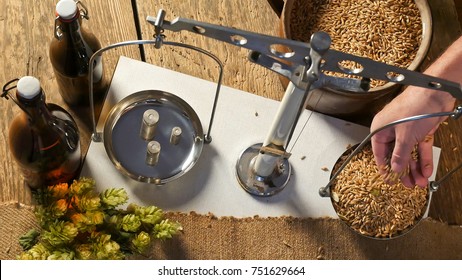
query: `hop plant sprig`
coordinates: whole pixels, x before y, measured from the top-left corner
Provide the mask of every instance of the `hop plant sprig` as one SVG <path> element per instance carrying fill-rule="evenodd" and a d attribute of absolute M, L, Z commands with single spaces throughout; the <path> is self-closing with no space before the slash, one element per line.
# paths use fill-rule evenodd
<path fill-rule="evenodd" d="M 81 178 L 70 185 L 63 183 L 36 190 L 33 194 L 38 205 L 35 210 L 35 214 L 41 227 L 40 231 L 32 230 L 20 237 L 19 242 L 24 250 L 17 259 L 65 260 L 74 259 L 124 259 L 128 254 L 141 253 L 145 252 L 154 240 L 164 240 L 172 237 L 183 229 L 180 224 L 164 218 L 163 210 L 155 206 L 141 206 L 134 204 L 129 204 L 125 210 L 120 207 L 130 200 L 124 188 L 110 188 L 100 193 L 96 191 L 94 180 L 89 178 Z"/>

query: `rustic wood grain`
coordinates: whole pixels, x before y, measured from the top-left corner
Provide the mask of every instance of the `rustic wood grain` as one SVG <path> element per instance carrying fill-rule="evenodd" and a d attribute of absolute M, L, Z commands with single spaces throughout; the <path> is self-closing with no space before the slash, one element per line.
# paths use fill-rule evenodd
<path fill-rule="evenodd" d="M 450 0 L 428 0 L 429 4 L 432 10 L 433 22 L 433 34 L 431 48 L 428 55 L 428 63 L 435 60 L 447 47 L 461 35 L 461 27 L 454 1 Z M 444 221 L 450 224 L 462 224 L 462 169 L 444 183 L 438 191 L 433 194 L 429 215 L 434 218 Z M 441 125 L 435 136 L 435 144 L 442 149 L 439 165 L 437 172 L 437 179 L 440 178 L 450 170 L 462 162 L 462 123 L 460 119 L 458 120 L 449 119 L 446 125 Z"/>
<path fill-rule="evenodd" d="M 153 27 L 145 21 L 146 16 L 156 16 L 158 9 L 164 9 L 166 13 L 166 20 L 172 20 L 177 17 L 182 17 L 269 35 L 277 36 L 277 28 L 278 18 L 266 0 L 257 0 L 253 1 L 243 0 L 224 0 L 220 1 L 198 0 L 173 1 L 155 0 L 137 0 L 141 24 L 143 39 L 152 39 Z M 284 91 L 276 74 L 258 65 L 252 63 L 247 60 L 248 51 L 238 47 L 191 33 L 185 32 L 178 33 L 165 31 L 166 40 L 180 42 L 193 45 L 211 52 L 217 56 L 224 64 L 224 70 L 223 84 L 238 89 L 266 97 L 278 100 L 282 98 Z M 189 50 L 174 48 L 165 48 L 158 50 L 151 47 L 146 47 L 146 60 L 151 63 L 211 81 L 216 81 L 218 69 L 210 59 Z"/>
<path fill-rule="evenodd" d="M 459 21 L 460 22 L 462 18 L 462 0 L 454 0 L 454 2 L 455 6 Z"/>
<path fill-rule="evenodd" d="M 1 85 L 14 78 L 30 75 L 37 77 L 41 82 L 43 88 L 47 95 L 47 101 L 58 104 L 69 110 L 77 120 L 81 133 L 82 149 L 84 153 L 88 150 L 90 132 L 89 127 L 89 111 L 81 109 L 71 110 L 65 105 L 57 91 L 57 86 L 48 55 L 48 47 L 53 35 L 56 0 L 37 1 L 31 0 L 0 0 L 0 44 L 1 48 L 0 57 L 1 64 L 0 71 L 0 79 Z M 98 36 L 103 46 L 124 40 L 133 40 L 137 38 L 133 17 L 133 13 L 130 0 L 109 1 L 85 0 L 84 4 L 89 10 L 90 20 L 82 22 Z M 12 102 L 1 99 L 0 104 L 0 153 L 1 157 L 0 176 L 0 201 L 17 201 L 23 203 L 32 203 L 29 191 L 24 185 L 19 171 L 10 155 L 8 144 L 8 130 L 10 122 L 19 110 Z M 105 71 L 109 80 L 120 54 L 139 59 L 139 49 L 134 47 L 134 49 L 116 50 L 104 56 Z"/>

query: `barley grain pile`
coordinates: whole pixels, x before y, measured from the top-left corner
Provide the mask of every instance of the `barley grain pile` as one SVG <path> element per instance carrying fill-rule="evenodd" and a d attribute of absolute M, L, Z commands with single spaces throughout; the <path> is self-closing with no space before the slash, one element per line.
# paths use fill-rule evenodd
<path fill-rule="evenodd" d="M 400 67 L 407 68 L 414 59 L 421 43 L 422 37 L 422 22 L 420 14 L 414 0 L 359 0 L 355 1 L 335 0 L 295 0 L 290 15 L 290 22 L 291 38 L 300 41 L 309 42 L 311 36 L 314 32 L 321 31 L 327 32 L 332 38 L 332 49 L 368 58 Z M 372 80 L 371 88 L 383 85 L 386 82 L 379 80 Z M 356 67 L 349 62 L 342 66 L 352 69 Z M 346 76 L 342 74 L 330 73 L 336 76 Z"/>
<path fill-rule="evenodd" d="M 393 237 L 399 235 L 416 224 L 421 218 L 426 210 L 428 190 L 417 186 L 413 188 L 408 188 L 398 181 L 398 183 L 392 185 L 385 183 L 383 177 L 379 174 L 378 169 L 373 157 L 371 146 L 367 144 L 362 151 L 355 155 L 342 171 L 336 179 L 331 189 L 331 197 L 334 208 L 340 218 L 346 222 L 352 229 L 363 235 L 379 238 L 384 238 Z M 336 166 L 339 167 L 348 156 L 344 156 Z"/>

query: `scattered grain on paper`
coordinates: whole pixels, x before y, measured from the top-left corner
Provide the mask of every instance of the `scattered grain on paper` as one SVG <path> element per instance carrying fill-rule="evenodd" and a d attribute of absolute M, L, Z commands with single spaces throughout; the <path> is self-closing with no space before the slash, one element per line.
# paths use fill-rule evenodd
<path fill-rule="evenodd" d="M 324 248 L 325 247 L 322 246 L 318 247 L 316 259 L 319 260 L 323 260 L 325 259 L 324 254 L 325 256 Z"/>
<path fill-rule="evenodd" d="M 286 247 L 291 248 L 293 247 L 287 242 L 288 241 L 283 240 L 283 243 Z"/>

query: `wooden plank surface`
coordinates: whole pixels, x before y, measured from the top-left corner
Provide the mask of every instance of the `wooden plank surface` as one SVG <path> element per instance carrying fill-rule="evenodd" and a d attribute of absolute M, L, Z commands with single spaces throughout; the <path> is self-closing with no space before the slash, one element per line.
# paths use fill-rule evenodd
<path fill-rule="evenodd" d="M 461 27 L 457 13 L 457 9 L 453 0 L 429 0 L 433 18 L 433 34 L 431 48 L 429 51 L 427 64 L 433 61 L 455 40 L 461 35 Z M 433 194 L 429 215 L 434 218 L 452 224 L 462 224 L 462 170 L 458 171 L 439 188 L 439 190 Z M 462 162 L 462 123 L 460 119 L 458 120 L 449 119 L 446 125 L 441 125 L 435 136 L 435 144 L 442 148 L 441 156 L 439 166 L 437 173 L 437 179 L 440 178 L 450 170 Z M 460 5 L 461 0 L 456 0 Z"/>
<path fill-rule="evenodd" d="M 1 85 L 14 78 L 30 75 L 37 77 L 41 82 L 43 88 L 47 95 L 47 101 L 58 104 L 69 110 L 58 93 L 56 83 L 48 54 L 48 47 L 53 35 L 56 0 L 37 1 L 31 0 L 0 0 L 0 45 L 2 50 L 0 54 L 0 79 Z M 90 20 L 82 23 L 87 27 L 100 39 L 101 44 L 105 46 L 119 41 L 137 39 L 132 8 L 130 0 L 107 1 L 91 0 L 83 1 L 89 12 Z M 0 156 L 1 160 L 0 173 L 0 201 L 18 201 L 22 203 L 31 204 L 30 191 L 24 186 L 20 173 L 11 156 L 8 145 L 8 129 L 12 119 L 19 110 L 12 101 L 8 101 L 2 98 L 0 102 Z M 85 154 L 88 148 L 90 135 L 89 124 L 91 120 L 88 110 L 77 109 L 68 111 L 76 118 L 81 134 L 82 149 Z M 138 59 L 140 55 L 137 47 L 120 50 L 115 50 L 104 55 L 105 70 L 106 76 L 110 79 L 118 58 L 121 54 Z"/>
<path fill-rule="evenodd" d="M 148 39 L 152 38 L 153 28 L 144 21 L 147 15 L 156 16 L 157 10 L 161 8 L 167 12 L 166 19 L 171 20 L 178 16 L 211 23 L 277 36 L 277 30 L 278 18 L 265 0 L 252 1 L 240 0 L 235 1 L 229 0 L 214 1 L 200 0 L 173 1 L 153 0 L 137 0 L 143 38 Z M 213 52 L 225 63 L 225 71 L 224 84 L 239 89 L 278 100 L 282 97 L 283 93 L 277 75 L 247 61 L 247 51 L 245 50 L 187 32 L 175 33 L 165 31 L 168 40 L 191 44 Z M 426 65 L 435 60 L 461 33 L 455 5 L 453 0 L 428 0 L 432 10 L 433 24 L 434 30 L 432 44 L 427 58 Z M 156 50 L 151 48 L 146 49 L 147 61 L 161 66 L 209 80 L 213 80 L 215 73 L 209 69 L 211 64 L 198 58 L 183 50 Z M 430 216 L 452 224 L 462 224 L 462 171 L 457 174 L 438 191 L 434 195 L 431 206 Z M 439 178 L 455 165 L 462 161 L 462 133 L 460 121 L 450 120 L 448 125 L 441 128 L 437 135 L 437 144 L 443 149 L 437 176 Z"/>
<path fill-rule="evenodd" d="M 166 20 L 172 20 L 177 17 L 187 18 L 274 36 L 277 36 L 278 17 L 265 0 L 222 0 L 218 1 L 200 0 L 176 0 L 172 1 L 156 0 L 137 0 L 143 39 L 152 39 L 153 27 L 145 21 L 146 16 L 156 16 L 158 9 L 164 9 L 166 13 Z M 224 64 L 224 70 L 223 84 L 238 89 L 266 97 L 278 100 L 282 98 L 284 91 L 277 74 L 258 65 L 252 63 L 247 60 L 248 52 L 247 50 L 188 32 L 175 32 L 165 31 L 166 40 L 190 44 L 211 52 L 219 58 Z M 160 66 L 208 80 L 216 81 L 218 69 L 210 59 L 191 51 L 177 48 L 163 48 L 159 50 L 148 46 L 146 50 L 146 61 Z"/>

